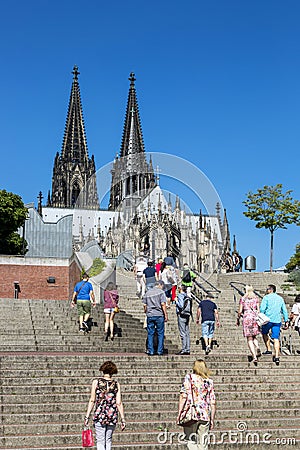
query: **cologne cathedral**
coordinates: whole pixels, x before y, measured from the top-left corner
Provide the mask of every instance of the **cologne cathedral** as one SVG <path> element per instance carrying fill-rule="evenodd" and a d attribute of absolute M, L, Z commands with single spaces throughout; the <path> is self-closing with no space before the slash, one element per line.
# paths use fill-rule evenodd
<path fill-rule="evenodd" d="M 73 244 L 75 250 L 79 250 L 91 241 L 97 241 L 105 256 L 114 258 L 125 252 L 131 252 L 133 259 L 146 248 L 151 259 L 162 258 L 167 255 L 172 255 L 181 266 L 185 262 L 202 272 L 210 272 L 216 268 L 225 252 L 230 249 L 229 228 L 225 210 L 223 221 L 220 216 L 221 206 L 216 203 L 216 215 L 209 215 L 188 213 L 182 208 L 180 200 L 177 196 L 173 205 L 170 197 L 166 198 L 159 184 L 159 177 L 154 172 L 152 158 L 148 162 L 144 144 L 135 84 L 135 74 L 131 73 L 129 79 L 130 83 L 120 152 L 115 158 L 111 166 L 111 182 L 108 209 L 100 209 L 96 184 L 101 185 L 101 176 L 97 180 L 94 154 L 89 158 L 78 78 L 78 69 L 76 65 L 73 70 L 73 79 L 61 153 L 56 154 L 54 162 L 52 184 L 52 195 L 49 191 L 47 206 L 42 208 L 40 204 L 38 210 L 42 210 L 43 219 L 48 222 L 55 222 L 67 215 L 73 215 Z"/>

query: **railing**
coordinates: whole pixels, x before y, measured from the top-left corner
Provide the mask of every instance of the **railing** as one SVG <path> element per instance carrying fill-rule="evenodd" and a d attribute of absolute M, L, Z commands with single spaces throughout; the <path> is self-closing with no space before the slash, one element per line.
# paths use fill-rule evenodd
<path fill-rule="evenodd" d="M 245 289 L 242 290 L 235 285 L 239 285 L 245 288 L 246 284 L 247 283 L 240 282 L 231 282 L 228 284 L 242 296 L 246 295 L 245 294 Z M 254 290 L 253 292 L 261 299 L 264 297 L 258 292 L 259 291 Z"/>
<path fill-rule="evenodd" d="M 202 282 L 200 282 L 196 280 L 194 280 L 194 282 L 199 289 L 200 289 L 207 294 L 210 294 L 215 293 L 217 296 L 220 292 L 221 294 L 221 291 L 204 277 L 199 272 L 194 269 L 192 269 L 192 270 Z"/>

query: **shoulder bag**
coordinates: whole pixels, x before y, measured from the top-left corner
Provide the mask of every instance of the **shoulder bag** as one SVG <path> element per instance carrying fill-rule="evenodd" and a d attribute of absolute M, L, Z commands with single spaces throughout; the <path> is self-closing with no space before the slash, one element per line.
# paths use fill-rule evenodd
<path fill-rule="evenodd" d="M 261 312 L 257 314 L 256 321 L 259 327 L 260 327 L 268 323 L 269 321 L 270 323 L 270 318 L 263 313 Z"/>
<path fill-rule="evenodd" d="M 112 302 L 114 305 L 114 313 L 119 313 L 120 311 L 120 310 L 112 295 L 110 291 L 108 291 L 109 294 Z"/>
<path fill-rule="evenodd" d="M 196 423 L 198 421 L 194 419 L 193 418 L 193 414 L 195 405 L 194 404 L 194 399 L 192 383 L 191 374 L 190 377 L 190 384 L 191 388 L 192 402 L 188 399 L 187 395 L 186 400 L 183 408 L 181 412 L 180 417 L 178 421 L 178 425 L 181 426 L 185 427 L 189 427 Z"/>

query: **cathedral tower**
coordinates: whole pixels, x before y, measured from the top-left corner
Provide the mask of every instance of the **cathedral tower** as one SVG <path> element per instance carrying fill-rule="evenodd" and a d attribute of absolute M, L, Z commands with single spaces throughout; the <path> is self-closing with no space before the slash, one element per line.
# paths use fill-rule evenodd
<path fill-rule="evenodd" d="M 66 208 L 72 208 L 77 207 L 87 209 L 98 209 L 99 205 L 97 191 L 94 156 L 89 158 L 85 132 L 78 78 L 78 67 L 74 65 L 73 72 L 73 80 L 64 135 L 63 143 L 61 153 L 56 153 L 54 164 L 52 182 L 52 195 L 48 202 L 48 206 Z"/>
<path fill-rule="evenodd" d="M 152 164 L 152 160 L 148 163 L 146 158 L 138 106 L 136 94 L 134 73 L 131 73 L 129 78 L 130 84 L 123 134 L 120 152 L 119 156 L 117 155 L 114 161 L 112 171 L 112 179 L 110 191 L 110 195 L 109 210 L 116 210 L 121 204 L 127 211 L 128 208 L 138 204 L 155 184 L 155 179 Z"/>

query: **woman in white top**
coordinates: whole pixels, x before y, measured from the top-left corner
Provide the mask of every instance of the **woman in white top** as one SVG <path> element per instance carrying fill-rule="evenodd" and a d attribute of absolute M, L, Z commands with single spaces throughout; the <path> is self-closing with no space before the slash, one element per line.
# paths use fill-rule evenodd
<path fill-rule="evenodd" d="M 300 337 L 300 294 L 298 294 L 295 298 L 295 303 L 293 304 L 290 316 L 290 323 L 292 327 L 294 327 L 295 330 L 298 331 Z"/>
<path fill-rule="evenodd" d="M 160 271 L 159 276 L 159 280 L 162 280 L 164 283 L 164 288 L 165 294 L 167 298 L 167 306 L 169 309 L 171 302 L 172 285 L 174 281 L 171 270 L 170 270 L 169 266 L 167 266 L 165 262 L 162 262 Z"/>

